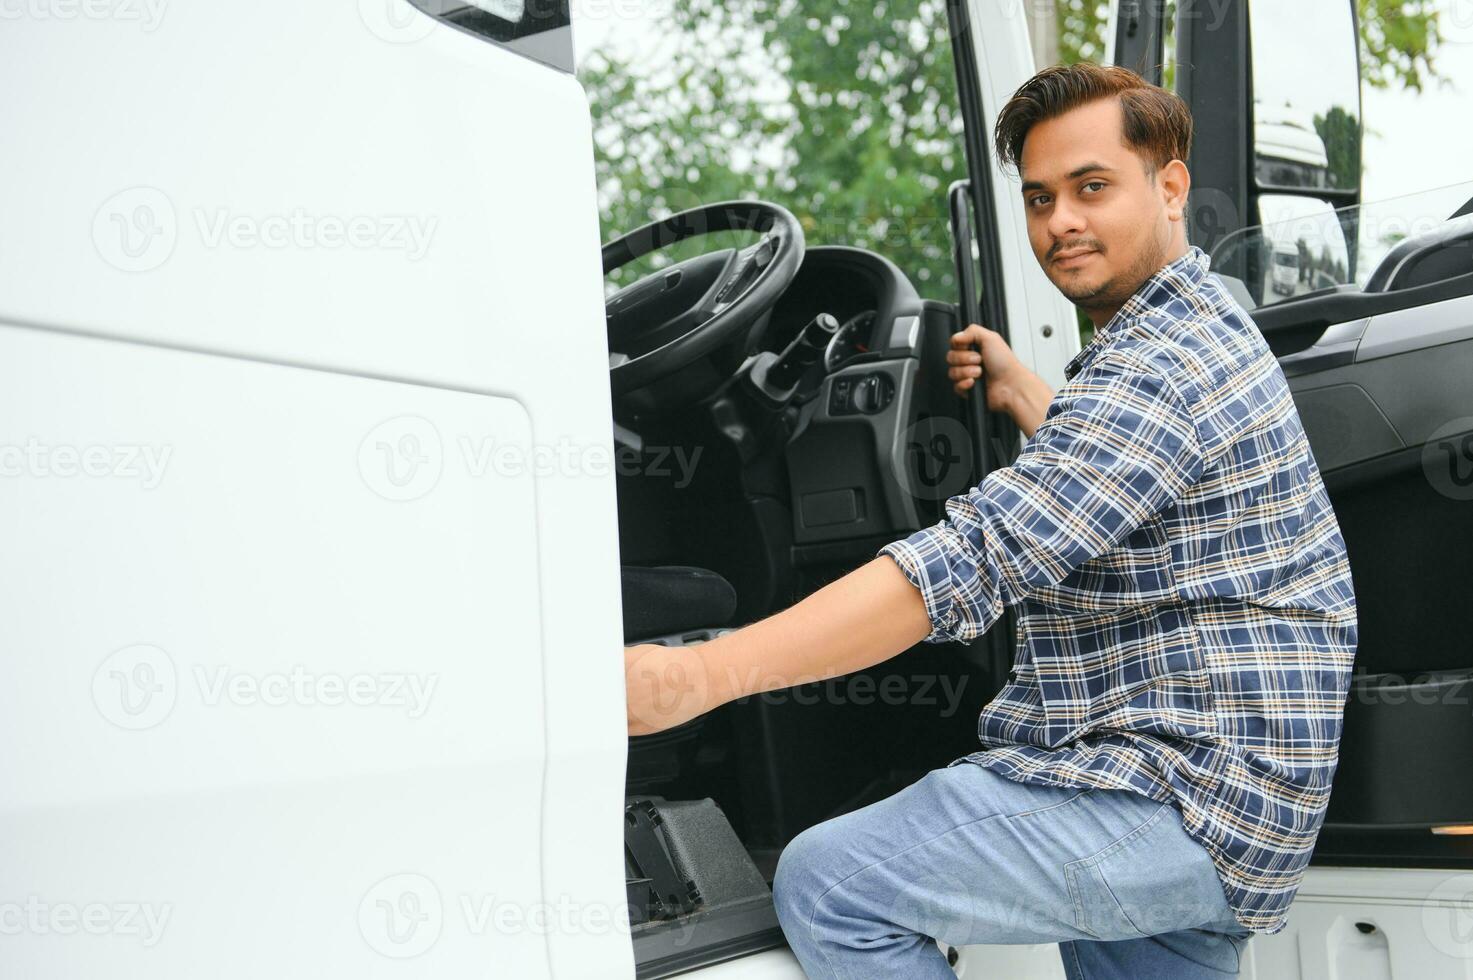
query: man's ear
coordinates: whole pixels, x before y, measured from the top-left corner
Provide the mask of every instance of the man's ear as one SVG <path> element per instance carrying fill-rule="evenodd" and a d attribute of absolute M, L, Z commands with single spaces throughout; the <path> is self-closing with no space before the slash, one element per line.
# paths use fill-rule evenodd
<path fill-rule="evenodd" d="M 1170 220 L 1178 221 L 1183 219 L 1191 181 L 1188 169 L 1180 159 L 1174 159 L 1158 172 L 1158 185 L 1163 195 L 1165 206 Z"/>

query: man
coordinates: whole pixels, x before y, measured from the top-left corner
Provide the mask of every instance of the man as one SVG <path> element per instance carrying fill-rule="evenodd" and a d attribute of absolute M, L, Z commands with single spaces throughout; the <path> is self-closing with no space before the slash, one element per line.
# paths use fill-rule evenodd
<path fill-rule="evenodd" d="M 952 977 L 932 937 L 950 944 L 1059 942 L 1069 977 L 1233 977 L 1249 936 L 1280 931 L 1324 819 L 1357 637 L 1356 612 L 1344 543 L 1280 367 L 1255 326 L 1185 235 L 1191 117 L 1178 97 L 1122 69 L 1082 64 L 1047 69 L 1024 84 L 1000 113 L 995 136 L 1000 158 L 1018 169 L 1032 247 L 1047 276 L 1096 323 L 1096 336 L 1066 368 L 1067 384 L 1056 393 L 1018 362 L 999 335 L 976 324 L 952 338 L 950 378 L 964 392 L 985 374 L 988 407 L 1010 413 L 1029 440 L 1015 462 L 946 504 L 947 520 L 884 547 L 874 560 L 781 613 L 693 650 L 643 646 L 627 651 L 631 733 L 641 734 L 664 703 L 663 728 L 790 678 L 838 676 L 887 659 L 920 641 L 969 640 L 991 627 L 1006 605 L 1019 609 L 1017 667 L 978 721 L 983 750 L 934 771 L 892 797 L 804 831 L 784 849 L 774 883 L 776 907 L 792 948 L 810 977 Z"/>

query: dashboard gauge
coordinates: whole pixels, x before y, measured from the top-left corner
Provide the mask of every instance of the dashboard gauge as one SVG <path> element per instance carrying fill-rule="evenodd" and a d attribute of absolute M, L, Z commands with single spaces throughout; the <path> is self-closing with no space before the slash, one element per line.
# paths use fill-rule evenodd
<path fill-rule="evenodd" d="M 867 310 L 855 315 L 840 325 L 825 349 L 824 358 L 825 371 L 831 373 L 836 370 L 852 357 L 869 351 L 869 343 L 875 318 L 877 314 L 875 310 Z"/>

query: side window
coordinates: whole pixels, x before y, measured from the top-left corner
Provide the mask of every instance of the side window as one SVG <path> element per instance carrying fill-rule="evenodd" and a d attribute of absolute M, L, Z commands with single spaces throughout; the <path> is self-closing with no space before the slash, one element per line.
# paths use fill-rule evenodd
<path fill-rule="evenodd" d="M 1229 236 L 1213 248 L 1214 266 L 1241 277 L 1259 306 L 1345 285 L 1365 287 L 1384 258 L 1402 240 L 1441 227 L 1473 198 L 1473 134 L 1452 121 L 1465 115 L 1473 77 L 1473 29 L 1473 0 L 1428 0 L 1396 4 L 1359 0 L 1353 10 L 1349 0 L 1251 0 L 1249 5 L 1253 98 L 1253 197 L 1258 225 Z M 1311 63 L 1306 58 L 1304 23 L 1316 25 Z"/>

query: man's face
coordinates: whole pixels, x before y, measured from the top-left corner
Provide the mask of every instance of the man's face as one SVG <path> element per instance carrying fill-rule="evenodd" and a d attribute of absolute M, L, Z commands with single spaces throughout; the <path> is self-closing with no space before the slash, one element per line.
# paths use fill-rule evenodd
<path fill-rule="evenodd" d="M 1019 167 L 1031 246 L 1045 273 L 1066 297 L 1090 314 L 1110 315 L 1144 282 L 1166 263 L 1174 232 L 1170 210 L 1174 192 L 1148 170 L 1147 160 L 1125 142 L 1121 103 L 1114 97 L 1088 103 L 1057 117 L 1034 125 L 1027 134 Z M 1173 162 L 1171 174 L 1185 176 L 1184 166 Z"/>

